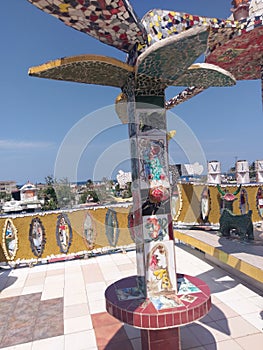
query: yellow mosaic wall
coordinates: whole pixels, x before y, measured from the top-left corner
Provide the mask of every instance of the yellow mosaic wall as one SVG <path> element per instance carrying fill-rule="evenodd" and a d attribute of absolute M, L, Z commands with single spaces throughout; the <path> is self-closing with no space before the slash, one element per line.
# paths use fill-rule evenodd
<path fill-rule="evenodd" d="M 17 231 L 18 245 L 18 249 L 15 256 L 12 260 L 24 259 L 28 260 L 37 258 L 32 252 L 29 239 L 29 232 L 32 219 L 39 218 L 44 228 L 46 241 L 44 250 L 41 256 L 44 259 L 53 255 L 57 256 L 62 254 L 56 240 L 56 231 L 57 219 L 60 213 L 59 211 L 55 213 L 37 213 L 33 215 L 26 215 L 18 217 L 12 216 L 9 219 L 11 220 Z M 106 233 L 105 219 L 108 208 L 83 209 L 65 213 L 67 216 L 70 222 L 72 230 L 72 241 L 68 253 L 69 254 L 91 250 L 84 237 L 84 224 L 87 214 L 88 213 L 92 219 L 94 234 L 94 240 L 93 249 L 110 246 Z M 118 246 L 133 244 L 128 228 L 128 215 L 130 207 L 112 207 L 110 208 L 116 212 L 119 230 L 119 237 L 117 243 Z M 7 261 L 4 251 L 5 223 L 8 217 L 2 218 L 0 220 L 1 243 L 0 246 L 0 262 L 4 262 Z"/>
<path fill-rule="evenodd" d="M 126 206 L 119 206 L 91 208 L 65 212 L 69 220 L 72 230 L 72 241 L 67 254 L 68 255 L 93 249 L 114 246 L 126 246 L 134 243 L 131 238 L 128 226 L 128 216 L 131 205 Z M 57 242 L 56 228 L 58 217 L 62 212 L 55 212 L 53 213 L 37 213 L 33 215 L 2 217 L 0 219 L 0 230 L 1 234 L 0 247 L 0 262 L 26 260 L 37 259 L 31 249 L 29 237 L 30 225 L 34 218 L 39 218 L 44 228 L 46 241 L 45 246 L 40 258 L 43 259 L 61 255 L 60 247 Z M 206 185 L 184 183 L 186 184 L 178 184 L 179 197 L 176 203 L 174 203 L 176 213 L 173 220 L 178 223 L 197 224 L 203 225 L 201 217 L 201 201 L 202 193 Z M 6 219 L 10 219 L 17 232 L 17 240 L 18 248 L 14 257 L 6 259 L 5 238 Z M 210 209 L 208 219 L 209 224 L 218 224 L 220 217 L 220 195 L 215 185 L 209 185 L 210 199 Z M 111 245 L 106 233 L 105 219 L 109 208 L 116 213 L 119 231 L 119 236 L 116 241 L 116 245 Z M 256 198 L 259 185 L 250 184 L 241 187 L 246 190 L 249 206 L 253 213 L 252 218 L 253 222 L 263 221 L 257 209 L 257 202 Z M 84 222 L 88 214 L 90 216 L 94 233 L 92 245 L 87 244 L 84 234 Z M 239 200 L 239 193 L 233 207 L 233 212 L 240 215 Z M 229 185 L 227 188 L 230 193 L 234 193 L 238 187 Z M 221 187 L 225 191 L 226 187 Z"/>
<path fill-rule="evenodd" d="M 202 224 L 203 222 L 201 218 L 201 199 L 202 193 L 206 185 L 204 184 L 195 184 L 186 183 L 182 184 L 178 184 L 179 194 L 178 203 L 179 201 L 177 213 L 173 219 L 177 222 L 196 224 Z M 208 220 L 211 224 L 218 224 L 220 217 L 220 198 L 221 196 L 216 186 L 214 185 L 208 185 L 209 190 L 210 194 L 210 210 Z M 259 189 L 260 185 L 256 184 L 249 184 L 247 185 L 242 185 L 242 189 L 244 189 L 247 193 L 249 208 L 252 212 L 252 221 L 255 222 L 262 221 L 257 208 L 257 202 L 256 198 L 258 189 Z M 236 195 L 237 200 L 234 201 L 233 208 L 233 214 L 240 214 L 239 201 L 240 193 Z M 237 190 L 237 186 L 230 185 L 228 186 L 222 186 L 221 187 L 225 192 L 226 188 L 230 193 L 234 193 Z"/>

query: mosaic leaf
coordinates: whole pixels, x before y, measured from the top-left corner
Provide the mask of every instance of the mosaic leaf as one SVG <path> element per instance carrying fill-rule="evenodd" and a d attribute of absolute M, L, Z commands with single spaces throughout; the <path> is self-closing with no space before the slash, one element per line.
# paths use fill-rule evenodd
<path fill-rule="evenodd" d="M 91 55 L 80 55 L 54 60 L 56 61 L 51 61 L 42 65 L 33 67 L 29 69 L 29 75 L 31 76 L 50 79 L 90 84 L 95 84 L 111 86 L 121 87 L 125 84 L 130 73 L 134 71 L 132 67 L 116 59 L 103 56 Z"/>
<path fill-rule="evenodd" d="M 127 0 L 55 0 L 27 0 L 31 3 L 45 12 L 57 18 L 69 26 L 75 29 L 91 36 L 106 44 L 113 46 L 123 51 L 127 52 L 131 50 L 133 46 L 137 43 L 144 45 L 146 38 L 146 33 L 144 28 L 137 17 L 131 6 Z"/>

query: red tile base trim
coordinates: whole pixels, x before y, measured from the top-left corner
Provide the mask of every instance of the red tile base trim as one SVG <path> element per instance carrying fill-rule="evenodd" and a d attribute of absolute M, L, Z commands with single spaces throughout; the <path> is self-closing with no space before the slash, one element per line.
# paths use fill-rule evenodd
<path fill-rule="evenodd" d="M 119 320 L 133 326 L 141 329 L 150 330 L 156 329 L 157 330 L 178 327 L 188 324 L 205 316 L 211 308 L 211 302 L 210 291 L 207 285 L 201 280 L 195 277 L 180 274 L 179 277 L 184 277 L 186 278 L 197 287 L 196 292 L 188 293 L 194 297 L 192 302 L 186 299 L 180 299 L 183 305 L 181 306 L 159 310 L 156 309 L 150 299 L 138 299 L 128 298 L 124 300 L 119 300 L 115 291 L 122 288 L 128 288 L 136 286 L 137 276 L 133 276 L 122 279 L 109 286 L 105 292 L 106 304 L 106 309 L 110 315 L 114 316 Z M 179 297 L 183 298 L 183 293 L 177 296 Z"/>
<path fill-rule="evenodd" d="M 180 332 L 179 328 L 172 328 L 174 329 L 156 330 L 141 330 L 141 338 L 142 350 L 181 350 Z"/>

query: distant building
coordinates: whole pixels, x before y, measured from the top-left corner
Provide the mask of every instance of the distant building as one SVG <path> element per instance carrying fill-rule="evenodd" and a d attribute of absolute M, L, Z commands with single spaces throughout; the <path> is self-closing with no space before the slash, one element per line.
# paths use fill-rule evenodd
<path fill-rule="evenodd" d="M 117 181 L 119 185 L 120 189 L 122 189 L 126 188 L 127 184 L 132 182 L 132 177 L 131 172 L 125 172 L 121 170 L 120 169 L 116 177 L 117 179 Z"/>
<path fill-rule="evenodd" d="M 12 192 L 17 190 L 17 185 L 15 181 L 0 181 L 0 193 L 2 193 L 11 194 Z"/>
<path fill-rule="evenodd" d="M 19 191 L 14 191 L 15 196 L 14 197 L 16 198 L 9 201 L 5 202 L 2 207 L 2 209 L 4 213 L 19 212 L 30 212 L 39 211 L 41 208 L 41 203 L 38 197 L 37 193 L 38 189 L 32 183 L 28 182 L 28 183 L 21 187 Z"/>

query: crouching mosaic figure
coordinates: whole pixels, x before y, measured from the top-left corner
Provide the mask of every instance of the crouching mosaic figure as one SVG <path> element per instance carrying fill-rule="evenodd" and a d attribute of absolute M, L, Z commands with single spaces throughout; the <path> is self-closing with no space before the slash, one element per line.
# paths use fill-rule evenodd
<path fill-rule="evenodd" d="M 233 214 L 233 204 L 236 199 L 237 201 L 236 195 L 241 191 L 241 184 L 233 194 L 223 191 L 221 187 L 217 184 L 217 188 L 222 197 L 223 205 L 222 212 L 220 217 L 220 221 L 219 236 L 230 237 L 231 230 L 235 230 L 235 232 L 239 235 L 242 240 L 254 240 L 253 226 L 252 219 L 252 212 L 250 209 L 246 214 L 237 215 Z"/>
<path fill-rule="evenodd" d="M 254 240 L 253 225 L 251 217 L 252 217 L 252 212 L 250 209 L 247 214 L 237 215 L 233 214 L 229 209 L 224 209 L 221 215 L 220 220 L 220 227 L 219 229 L 220 233 L 219 235 L 226 237 L 230 237 L 231 230 L 235 230 L 242 240 Z"/>

